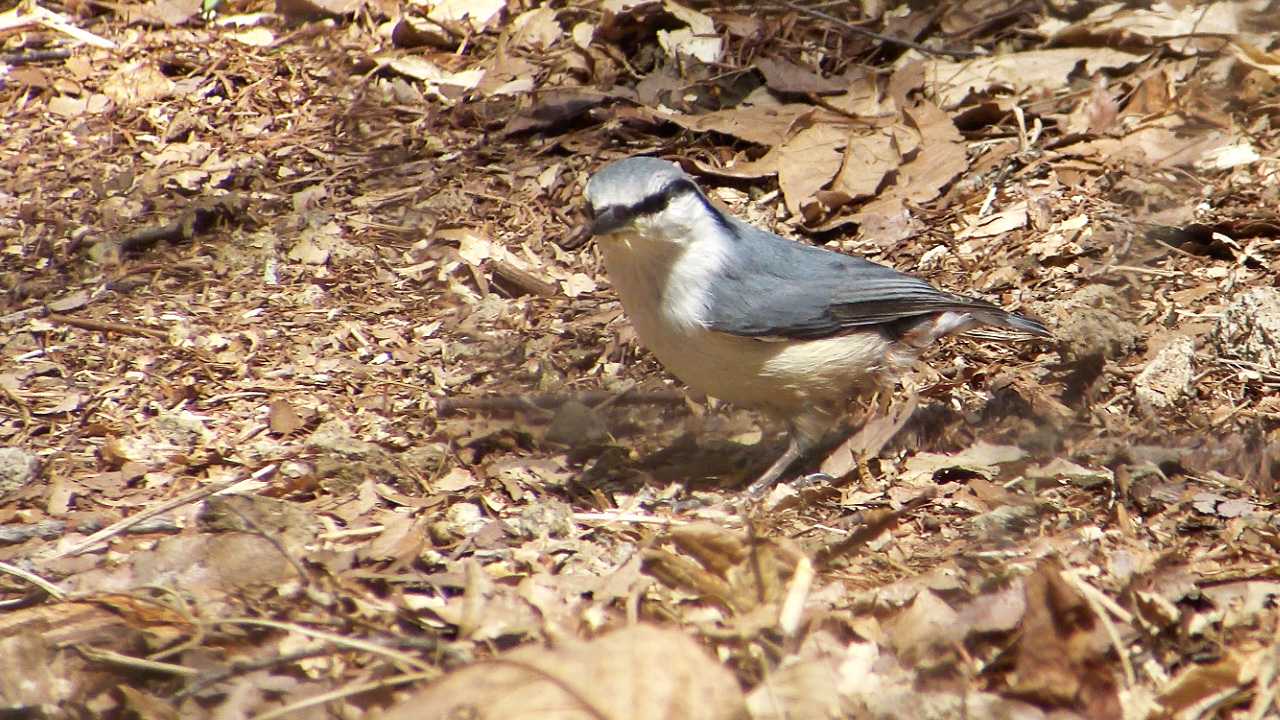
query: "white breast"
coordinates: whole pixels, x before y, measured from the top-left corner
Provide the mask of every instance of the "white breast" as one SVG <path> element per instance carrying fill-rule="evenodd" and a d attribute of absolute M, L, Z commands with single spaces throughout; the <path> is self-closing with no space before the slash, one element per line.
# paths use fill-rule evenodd
<path fill-rule="evenodd" d="M 761 341 L 708 330 L 705 324 L 709 302 L 708 287 L 725 260 L 713 243 L 694 243 L 683 246 L 622 234 L 600 239 L 607 272 L 642 343 L 659 359 L 666 369 L 695 390 L 743 406 L 760 408 L 787 419 L 802 413 L 810 406 L 842 403 L 858 387 L 868 384 L 887 361 L 898 364 L 902 359 L 888 357 L 892 344 L 878 332 L 860 333 L 819 340 L 796 342 Z"/>

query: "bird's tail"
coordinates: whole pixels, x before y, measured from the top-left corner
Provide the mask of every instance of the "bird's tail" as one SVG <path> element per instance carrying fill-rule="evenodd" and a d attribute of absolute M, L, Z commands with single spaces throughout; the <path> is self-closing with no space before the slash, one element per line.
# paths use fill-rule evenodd
<path fill-rule="evenodd" d="M 1039 321 L 994 307 L 970 307 L 944 311 L 920 319 L 902 334 L 901 340 L 907 344 L 919 348 L 924 348 L 941 338 L 953 334 L 962 333 L 978 336 L 987 335 L 981 330 L 985 327 L 998 327 L 1042 337 L 1052 337 L 1052 333 Z"/>
<path fill-rule="evenodd" d="M 980 324 L 1010 329 L 1042 337 L 1053 337 L 1052 333 L 1041 322 L 1022 315 L 997 308 L 981 308 L 969 310 L 966 314 L 970 315 Z"/>

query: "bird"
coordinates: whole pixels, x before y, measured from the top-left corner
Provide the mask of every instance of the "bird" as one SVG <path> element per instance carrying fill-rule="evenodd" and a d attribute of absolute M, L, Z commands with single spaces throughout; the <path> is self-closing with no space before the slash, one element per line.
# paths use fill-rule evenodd
<path fill-rule="evenodd" d="M 738 406 L 755 409 L 786 424 L 788 447 L 746 490 L 747 497 L 760 497 L 797 462 L 820 445 L 854 398 L 883 387 L 909 368 L 924 349 L 941 337 L 992 325 L 1032 336 L 1052 337 L 1043 323 L 979 299 L 940 290 L 924 280 L 865 259 L 782 237 L 747 223 L 717 208 L 679 164 L 653 157 L 637 156 L 613 161 L 589 176 L 584 192 L 591 233 L 599 247 L 607 275 L 641 344 L 672 374 L 692 389 Z"/>

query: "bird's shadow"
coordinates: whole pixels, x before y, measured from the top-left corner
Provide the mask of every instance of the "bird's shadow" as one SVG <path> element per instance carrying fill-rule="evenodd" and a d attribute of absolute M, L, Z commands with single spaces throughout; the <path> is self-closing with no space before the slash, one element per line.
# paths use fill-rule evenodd
<path fill-rule="evenodd" d="M 746 444 L 701 433 L 687 432 L 678 436 L 665 447 L 635 458 L 629 457 L 624 448 L 616 446 L 598 453 L 593 463 L 577 478 L 579 489 L 589 488 L 634 494 L 679 484 L 684 492 L 709 492 L 734 493 L 744 490 L 781 455 L 787 446 L 787 439 L 783 433 L 766 434 L 762 440 L 753 444 Z M 847 431 L 832 433 L 818 449 L 796 463 L 784 481 L 816 471 L 823 458 L 849 435 Z"/>
<path fill-rule="evenodd" d="M 752 445 L 711 437 L 704 433 L 682 433 L 666 446 L 635 458 L 622 446 L 602 447 L 575 483 L 577 492 L 602 490 L 636 494 L 647 489 L 662 489 L 674 483 L 682 485 L 685 491 L 732 491 L 745 488 L 785 447 L 785 437 L 772 437 Z"/>
<path fill-rule="evenodd" d="M 782 453 L 787 444 L 786 435 L 767 427 L 764 438 L 753 445 L 720 438 L 708 430 L 683 432 L 659 449 L 636 457 L 621 445 L 597 447 L 585 470 L 578 476 L 573 493 L 608 491 L 636 494 L 679 484 L 685 492 L 733 492 L 744 490 Z M 907 421 L 883 447 L 881 455 L 893 455 L 906 450 L 910 452 L 957 450 L 991 434 L 1003 440 L 1015 442 L 1009 435 L 1025 436 L 1027 431 L 1007 427 L 1012 419 L 1025 425 L 1036 413 L 1024 404 L 1007 401 L 990 403 L 979 417 L 967 416 L 942 402 L 923 402 Z M 862 426 L 858 419 L 848 418 L 827 436 L 823 442 L 789 469 L 781 482 L 789 482 L 817 471 L 825 458 Z M 1041 444 L 1038 438 L 1022 437 L 1023 441 L 1033 446 Z M 834 478 L 835 484 L 841 485 L 853 478 Z"/>

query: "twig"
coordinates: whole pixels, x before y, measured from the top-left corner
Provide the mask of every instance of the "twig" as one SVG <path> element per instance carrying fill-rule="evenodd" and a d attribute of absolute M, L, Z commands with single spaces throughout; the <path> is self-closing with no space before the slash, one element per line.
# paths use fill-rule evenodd
<path fill-rule="evenodd" d="M 35 574 L 4 562 L 0 562 L 0 571 L 20 578 L 37 587 L 51 597 L 59 600 L 65 597 L 65 593 L 48 581 Z"/>
<path fill-rule="evenodd" d="M 269 397 L 270 393 L 259 391 L 241 391 L 237 392 L 228 393 L 198 400 L 196 404 L 202 408 L 207 408 L 235 399 L 265 397 Z"/>
<path fill-rule="evenodd" d="M 356 537 L 365 537 L 379 534 L 386 530 L 385 525 L 375 524 L 367 527 L 353 528 L 321 533 L 316 536 L 316 540 L 331 541 Z"/>
<path fill-rule="evenodd" d="M 117 522 L 90 536 L 78 544 L 57 553 L 47 559 L 52 560 L 66 556 L 77 555 L 95 547 L 106 540 L 123 532 L 142 521 L 223 491 L 246 480 L 260 480 L 276 470 L 277 465 L 272 464 L 258 470 L 245 478 L 238 478 L 213 484 L 203 487 Z"/>
<path fill-rule="evenodd" d="M 96 47 L 113 50 L 117 46 L 115 42 L 78 28 L 69 18 L 32 3 L 20 3 L 10 10 L 0 14 L 0 31 L 19 29 L 34 24 L 38 24 L 63 33 L 83 43 Z"/>
<path fill-rule="evenodd" d="M 379 644 L 355 638 L 351 638 L 295 624 L 257 618 L 228 618 L 211 620 L 209 624 L 220 625 L 235 625 L 264 627 L 288 632 L 292 632 L 332 643 L 338 646 L 362 651 L 381 656 L 423 671 L 432 671 L 432 667 L 417 658 Z"/>
<path fill-rule="evenodd" d="M 788 591 L 779 613 L 778 625 L 787 637 L 795 637 L 800 627 L 804 605 L 809 596 L 815 576 L 814 566 L 807 556 L 802 556 L 797 564 L 788 587 Z"/>
<path fill-rule="evenodd" d="M 632 513 L 602 512 L 574 512 L 571 518 L 576 522 L 599 522 L 610 523 L 614 522 L 640 524 L 651 524 L 671 526 L 676 526 L 688 524 L 684 520 Z"/>
<path fill-rule="evenodd" d="M 847 536 L 820 549 L 814 556 L 814 564 L 819 571 L 826 571 L 834 567 L 835 562 L 865 543 L 869 542 L 902 518 L 932 501 L 936 493 L 936 488 L 928 488 L 926 491 L 906 502 L 900 510 L 869 513 L 863 525 L 853 531 Z"/>
<path fill-rule="evenodd" d="M 1189 36 L 1178 51 L 1179 54 L 1187 54 L 1191 39 L 1195 36 L 1200 35 L 1197 31 L 1210 9 L 1208 4 L 1205 4 L 1190 30 Z"/>
<path fill-rule="evenodd" d="M 146 249 L 162 240 L 188 240 L 214 226 L 219 220 L 231 218 L 243 212 L 247 204 L 244 199 L 237 195 L 226 195 L 217 197 L 197 199 L 174 220 L 164 225 L 141 229 L 114 241 L 123 252 L 135 252 Z"/>
<path fill-rule="evenodd" d="M 76 645 L 75 649 L 90 660 L 132 669 L 188 677 L 197 675 L 199 670 L 181 665 L 134 657 L 112 651 L 95 648 L 87 645 Z"/>
<path fill-rule="evenodd" d="M 25 320 L 33 316 L 42 315 L 49 311 L 48 304 L 42 304 L 24 309 L 0 317 L 0 324 L 5 324 Z M 106 296 L 110 289 L 109 284 L 95 288 L 79 307 L 82 308 Z M 50 303 L 55 306 L 61 301 L 65 301 L 76 293 L 72 293 Z"/>
<path fill-rule="evenodd" d="M 631 405 L 660 404 L 683 405 L 685 395 L 678 391 L 658 391 L 644 394 L 627 393 L 619 397 L 617 393 L 594 391 L 580 394 L 553 394 L 529 396 L 475 397 L 442 398 L 437 401 L 437 413 L 443 416 L 465 409 L 491 410 L 523 410 L 534 409 L 551 410 L 573 400 L 592 407 L 608 402 Z"/>
<path fill-rule="evenodd" d="M 1182 271 L 1155 268 L 1114 264 L 1105 267 L 1107 269 L 1125 272 L 1131 272 L 1151 275 L 1161 277 L 1182 277 L 1188 274 Z"/>
<path fill-rule="evenodd" d="M 317 647 L 308 649 L 251 661 L 233 662 L 230 666 L 219 671 L 207 673 L 179 691 L 170 699 L 181 700 L 199 693 L 208 687 L 240 675 L 331 653 L 328 647 Z"/>
<path fill-rule="evenodd" d="M 873 116 L 860 115 L 855 112 L 841 108 L 815 92 L 806 93 L 806 99 L 812 104 L 837 115 L 854 124 L 864 125 L 870 128 L 882 127 L 886 120 L 886 116 L 881 115 Z M 765 202 L 763 195 L 755 201 L 761 205 Z"/>
<path fill-rule="evenodd" d="M 550 297 L 558 294 L 558 289 L 556 285 L 520 268 L 509 262 L 495 259 L 490 265 L 491 271 L 496 278 L 528 294 L 543 297 Z"/>
<path fill-rule="evenodd" d="M 288 715 L 296 711 L 312 707 L 339 699 L 379 689 L 401 685 L 422 680 L 434 679 L 441 675 L 441 671 L 436 670 L 407 674 L 338 689 L 318 695 L 254 716 L 251 720 L 271 720 Z"/>
<path fill-rule="evenodd" d="M 59 352 L 66 349 L 68 346 L 60 345 L 48 346 L 24 353 L 14 358 L 14 362 L 26 362 L 34 360 L 38 358 L 44 357 L 52 353 Z"/>
<path fill-rule="evenodd" d="M 0 53 L 0 64 L 14 66 L 57 60 L 68 59 L 72 54 L 67 50 L 28 50 L 23 52 Z"/>
<path fill-rule="evenodd" d="M 164 331 L 152 328 L 141 327 L 119 323 L 72 316 L 59 313 L 49 313 L 44 319 L 50 321 L 88 330 L 111 332 L 121 334 L 150 337 L 160 339 L 166 339 L 169 335 Z"/>
<path fill-rule="evenodd" d="M 26 580 L 34 586 L 21 597 L 10 599 L 0 602 L 0 612 L 10 612 L 38 604 L 50 597 L 61 599 L 65 597 L 64 593 L 47 581 L 31 573 L 6 563 L 0 563 L 0 570 L 9 573 Z"/>
<path fill-rule="evenodd" d="M 1280 378 L 1280 367 L 1262 364 L 1235 358 L 1225 358 L 1220 356 L 1197 353 L 1195 357 L 1201 360 L 1227 366 L 1236 369 L 1248 369 L 1257 372 L 1264 377 Z"/>
<path fill-rule="evenodd" d="M 50 539 L 62 537 L 71 532 L 94 532 L 101 529 L 105 523 L 96 519 L 89 519 L 75 523 L 51 520 L 34 523 L 15 523 L 0 525 L 0 545 L 23 543 L 33 538 Z M 135 533 L 177 532 L 181 529 L 172 518 L 155 518 L 135 524 L 125 531 Z"/>
<path fill-rule="evenodd" d="M 775 0 L 776 4 L 804 14 L 836 24 L 852 32 L 887 43 L 914 49 L 927 54 L 946 56 L 961 59 L 984 57 L 980 52 L 957 50 L 941 50 L 929 47 L 913 41 L 880 34 L 818 10 L 809 8 L 784 0 Z"/>
<path fill-rule="evenodd" d="M 1124 646 L 1121 638 L 1111 618 L 1112 614 L 1126 623 L 1133 621 L 1132 615 L 1126 611 L 1099 590 L 1095 588 L 1071 570 L 1063 570 L 1059 573 L 1064 579 L 1071 583 L 1090 605 L 1094 613 L 1100 620 L 1120 660 L 1124 674 L 1126 688 L 1133 688 L 1137 682 L 1128 651 Z"/>
<path fill-rule="evenodd" d="M 170 599 L 172 603 L 164 604 L 150 598 L 145 599 L 179 614 L 193 630 L 192 634 L 187 640 L 150 654 L 147 659 L 160 662 L 166 658 L 178 655 L 188 650 L 202 645 L 206 634 L 205 627 L 195 617 L 183 594 L 174 588 L 166 585 L 155 584 L 143 585 L 137 590 L 151 590 Z"/>

